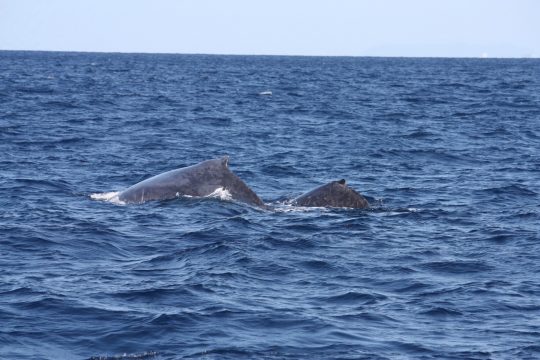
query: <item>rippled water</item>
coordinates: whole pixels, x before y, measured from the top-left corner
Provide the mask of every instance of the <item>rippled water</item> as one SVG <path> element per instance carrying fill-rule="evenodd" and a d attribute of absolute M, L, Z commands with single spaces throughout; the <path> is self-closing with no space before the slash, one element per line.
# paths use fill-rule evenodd
<path fill-rule="evenodd" d="M 540 357 L 540 60 L 195 56 L 0 52 L 0 356 L 6 359 L 176 359 L 185 357 L 211 359 L 319 359 L 532 359 Z M 152 175 L 228 154 L 231 169 L 275 209 L 267 211 L 216 198 L 187 198 L 125 206 L 92 199 L 91 195 L 118 191 Z M 374 205 L 371 210 L 301 209 L 280 204 L 316 186 L 343 177 Z"/>

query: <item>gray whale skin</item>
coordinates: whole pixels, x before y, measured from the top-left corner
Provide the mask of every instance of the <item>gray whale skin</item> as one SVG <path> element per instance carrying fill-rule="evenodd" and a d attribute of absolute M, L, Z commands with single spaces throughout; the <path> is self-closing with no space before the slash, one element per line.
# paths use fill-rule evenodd
<path fill-rule="evenodd" d="M 166 172 L 155 176 L 140 182 L 128 188 L 119 194 L 119 200 L 126 203 L 142 203 L 151 200 L 163 200 L 176 198 L 181 195 L 185 195 L 197 197 L 203 197 L 211 194 L 219 188 L 227 190 L 235 200 L 256 206 L 264 207 L 264 203 L 241 179 L 229 170 L 228 165 L 228 155 L 221 158 L 204 161 L 198 164 Z"/>
<path fill-rule="evenodd" d="M 365 209 L 369 207 L 368 201 L 360 194 L 353 189 L 347 186 L 345 179 L 331 182 L 316 188 L 307 193 L 304 194 L 293 200 L 292 204 L 296 206 L 315 207 L 332 207 L 355 208 Z"/>

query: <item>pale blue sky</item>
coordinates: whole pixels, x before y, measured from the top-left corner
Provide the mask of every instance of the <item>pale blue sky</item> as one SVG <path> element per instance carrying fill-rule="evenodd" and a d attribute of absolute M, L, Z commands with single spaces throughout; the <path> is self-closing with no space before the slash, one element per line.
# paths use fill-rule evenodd
<path fill-rule="evenodd" d="M 0 50 L 36 50 L 236 54 L 333 55 L 371 56 L 526 57 L 540 57 L 540 1 L 531 0 L 275 0 L 59 0 L 0 0 Z"/>

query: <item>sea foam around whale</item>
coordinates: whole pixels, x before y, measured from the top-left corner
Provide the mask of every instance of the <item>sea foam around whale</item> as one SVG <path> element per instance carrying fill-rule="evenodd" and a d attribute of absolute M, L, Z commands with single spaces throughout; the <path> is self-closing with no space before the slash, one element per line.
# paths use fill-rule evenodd
<path fill-rule="evenodd" d="M 110 202 L 116 205 L 126 205 L 126 203 L 120 200 L 119 197 L 121 191 L 112 192 L 93 193 L 88 196 L 93 200 Z M 215 198 L 226 201 L 230 201 L 233 199 L 231 193 L 226 189 L 219 187 L 211 193 L 204 197 L 209 198 Z M 177 193 L 177 197 L 194 198 L 193 196 Z"/>

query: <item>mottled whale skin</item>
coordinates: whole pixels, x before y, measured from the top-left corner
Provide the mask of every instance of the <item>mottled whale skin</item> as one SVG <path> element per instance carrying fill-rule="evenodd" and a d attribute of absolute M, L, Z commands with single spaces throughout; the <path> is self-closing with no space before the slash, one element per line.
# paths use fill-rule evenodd
<path fill-rule="evenodd" d="M 355 208 L 363 209 L 369 207 L 368 201 L 360 194 L 353 189 L 348 187 L 345 180 L 341 178 L 341 180 L 331 182 L 316 188 L 304 194 L 293 200 L 293 205 L 297 206 L 314 207 L 332 207 Z"/>
<path fill-rule="evenodd" d="M 126 203 L 142 203 L 151 200 L 161 200 L 172 199 L 182 195 L 197 197 L 203 197 L 211 194 L 220 188 L 228 191 L 233 199 L 242 202 L 255 206 L 264 207 L 262 200 L 237 176 L 228 169 L 228 155 L 221 158 L 204 161 L 198 164 L 166 172 L 155 176 L 138 183 L 128 188 L 119 194 L 119 200 Z"/>

